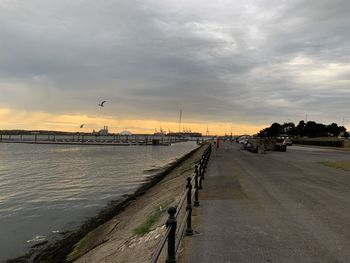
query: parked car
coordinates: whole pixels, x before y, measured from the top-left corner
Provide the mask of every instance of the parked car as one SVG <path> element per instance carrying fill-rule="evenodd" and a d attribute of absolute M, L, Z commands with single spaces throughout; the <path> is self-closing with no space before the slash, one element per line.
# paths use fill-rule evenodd
<path fill-rule="evenodd" d="M 287 148 L 287 145 L 282 143 L 283 144 L 279 143 L 276 143 L 274 147 L 274 151 L 286 152 Z"/>
<path fill-rule="evenodd" d="M 291 140 L 288 138 L 287 138 L 283 141 L 283 145 L 284 144 L 288 146 L 292 146 L 292 140 Z"/>
<path fill-rule="evenodd" d="M 248 139 L 240 139 L 238 142 L 241 144 L 246 144 L 248 141 Z"/>

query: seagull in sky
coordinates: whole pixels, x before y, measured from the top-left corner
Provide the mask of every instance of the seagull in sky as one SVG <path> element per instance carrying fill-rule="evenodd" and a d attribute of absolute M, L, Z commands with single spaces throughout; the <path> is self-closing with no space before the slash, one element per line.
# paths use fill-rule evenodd
<path fill-rule="evenodd" d="M 98 103 L 98 106 L 103 107 L 104 107 L 104 103 L 106 103 L 106 101 L 102 101 L 99 105 Z"/>
<path fill-rule="evenodd" d="M 84 126 L 84 124 L 82 124 L 81 123 L 80 128 L 83 128 Z"/>

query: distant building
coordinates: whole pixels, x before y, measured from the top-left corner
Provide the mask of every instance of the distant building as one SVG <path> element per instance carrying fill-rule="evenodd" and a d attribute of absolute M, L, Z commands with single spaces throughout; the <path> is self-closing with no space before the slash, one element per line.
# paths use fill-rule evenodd
<path fill-rule="evenodd" d="M 125 130 L 123 131 L 122 132 L 121 130 L 120 135 L 127 135 L 128 136 L 133 134 L 129 131 Z"/>
<path fill-rule="evenodd" d="M 101 128 L 101 130 L 97 132 L 97 134 L 103 136 L 104 135 L 108 135 L 108 126 L 104 126 L 102 130 Z"/>

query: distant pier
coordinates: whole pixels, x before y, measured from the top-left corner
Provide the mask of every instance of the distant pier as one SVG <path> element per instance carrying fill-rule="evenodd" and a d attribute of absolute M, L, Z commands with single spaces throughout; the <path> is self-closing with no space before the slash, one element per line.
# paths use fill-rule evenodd
<path fill-rule="evenodd" d="M 205 138 L 195 138 L 158 135 L 100 135 L 82 134 L 76 133 L 78 134 L 0 134 L 0 143 L 16 143 L 39 144 L 69 145 L 88 145 L 111 146 L 147 145 L 168 146 L 172 144 L 187 141 L 201 141 Z"/>

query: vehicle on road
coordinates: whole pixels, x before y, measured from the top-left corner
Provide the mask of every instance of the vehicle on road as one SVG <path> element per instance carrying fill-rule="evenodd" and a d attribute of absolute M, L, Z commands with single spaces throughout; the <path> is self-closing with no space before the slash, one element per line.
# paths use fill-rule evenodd
<path fill-rule="evenodd" d="M 273 150 L 275 151 L 286 152 L 287 149 L 287 145 L 283 143 L 277 143 L 274 145 L 274 149 Z"/>
<path fill-rule="evenodd" d="M 285 140 L 284 138 L 283 144 L 287 145 L 288 146 L 292 146 L 292 140 L 288 138 L 286 138 Z"/>

